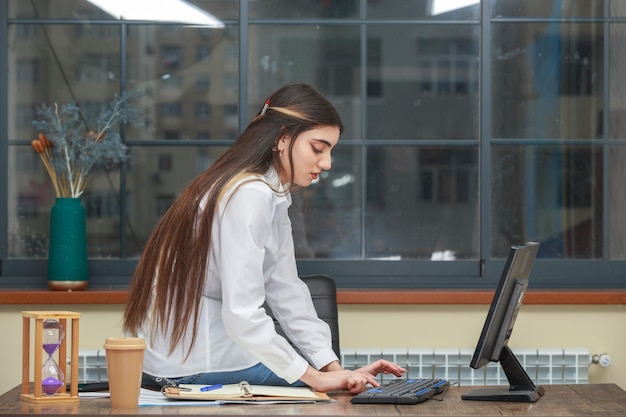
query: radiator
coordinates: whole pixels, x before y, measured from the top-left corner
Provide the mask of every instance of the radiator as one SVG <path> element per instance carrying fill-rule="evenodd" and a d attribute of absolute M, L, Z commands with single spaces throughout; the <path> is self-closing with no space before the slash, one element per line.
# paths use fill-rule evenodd
<path fill-rule="evenodd" d="M 354 369 L 381 359 L 392 361 L 406 368 L 409 378 L 443 378 L 462 386 L 485 385 L 509 385 L 499 364 L 491 363 L 479 370 L 475 370 L 469 367 L 473 349 L 434 349 L 430 348 L 412 349 L 358 349 L 342 348 L 341 361 L 345 369 Z M 588 369 L 592 362 L 589 350 L 584 348 L 549 349 L 540 348 L 536 349 L 513 349 L 514 353 L 529 375 L 537 384 L 588 384 Z M 79 355 L 79 383 L 107 381 L 107 375 L 105 350 L 80 350 Z M 393 378 L 393 375 L 380 375 L 380 382 Z"/>
<path fill-rule="evenodd" d="M 461 386 L 508 385 L 508 381 L 500 365 L 496 363 L 490 363 L 479 370 L 475 370 L 469 367 L 474 348 L 434 349 L 430 348 L 416 349 L 352 349 L 342 348 L 341 359 L 345 369 L 354 369 L 360 367 L 379 359 L 385 359 L 396 363 L 407 369 L 408 378 L 444 378 Z M 539 348 L 535 349 L 512 349 L 518 360 L 536 384 L 585 384 L 589 382 L 588 375 L 588 369 L 592 362 L 589 350 L 584 348 Z M 380 375 L 381 382 L 395 377 L 392 375 Z"/>

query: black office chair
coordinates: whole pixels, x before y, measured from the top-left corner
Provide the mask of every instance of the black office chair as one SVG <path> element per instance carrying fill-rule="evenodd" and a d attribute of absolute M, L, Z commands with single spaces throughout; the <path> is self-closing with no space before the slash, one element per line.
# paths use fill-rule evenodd
<path fill-rule="evenodd" d="M 338 311 L 336 297 L 336 286 L 334 281 L 330 276 L 324 275 L 309 275 L 300 277 L 307 285 L 311 294 L 314 306 L 319 317 L 329 325 L 331 333 L 332 343 L 332 347 L 339 359 L 341 359 L 339 338 L 338 315 Z M 268 305 L 266 303 L 264 307 L 268 313 L 274 320 L 277 332 L 288 339 L 277 321 Z"/>

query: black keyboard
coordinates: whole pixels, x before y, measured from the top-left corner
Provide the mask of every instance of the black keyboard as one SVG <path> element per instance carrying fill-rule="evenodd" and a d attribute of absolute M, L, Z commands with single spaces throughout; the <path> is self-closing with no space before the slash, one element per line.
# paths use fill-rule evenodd
<path fill-rule="evenodd" d="M 355 404 L 417 404 L 425 401 L 435 395 L 444 392 L 450 384 L 447 380 L 426 378 L 424 379 L 397 379 L 386 382 L 377 387 L 371 388 L 353 397 L 350 401 Z"/>

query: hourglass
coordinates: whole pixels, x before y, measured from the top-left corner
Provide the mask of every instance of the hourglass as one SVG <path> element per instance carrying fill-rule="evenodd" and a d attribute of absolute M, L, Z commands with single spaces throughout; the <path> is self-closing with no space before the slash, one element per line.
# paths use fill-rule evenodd
<path fill-rule="evenodd" d="M 64 328 L 58 320 L 54 319 L 45 319 L 43 323 L 43 349 L 48 356 L 42 367 L 42 390 L 47 395 L 52 395 L 57 392 L 64 382 L 64 374 L 55 361 L 53 356 L 60 346 L 64 338 Z"/>
<path fill-rule="evenodd" d="M 68 402 L 78 401 L 78 320 L 81 314 L 67 311 L 51 312 L 23 311 L 23 357 L 22 390 L 21 399 L 26 401 L 37 402 L 57 401 Z M 66 363 L 67 357 L 65 332 L 68 318 L 71 320 L 71 327 L 70 392 L 66 392 L 65 381 Z M 30 393 L 30 319 L 35 319 L 34 374 L 34 393 Z M 45 360 L 41 357 L 45 354 L 47 356 Z M 55 361 L 55 355 L 58 355 L 58 361 Z"/>

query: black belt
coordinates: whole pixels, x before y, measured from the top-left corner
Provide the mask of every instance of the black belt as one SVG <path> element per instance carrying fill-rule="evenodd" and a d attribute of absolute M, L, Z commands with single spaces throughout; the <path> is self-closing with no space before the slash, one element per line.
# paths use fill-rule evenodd
<path fill-rule="evenodd" d="M 156 377 L 147 373 L 143 372 L 142 375 L 142 380 L 141 384 L 143 388 L 160 390 L 163 386 L 170 385 L 177 385 L 166 378 L 162 377 Z"/>

